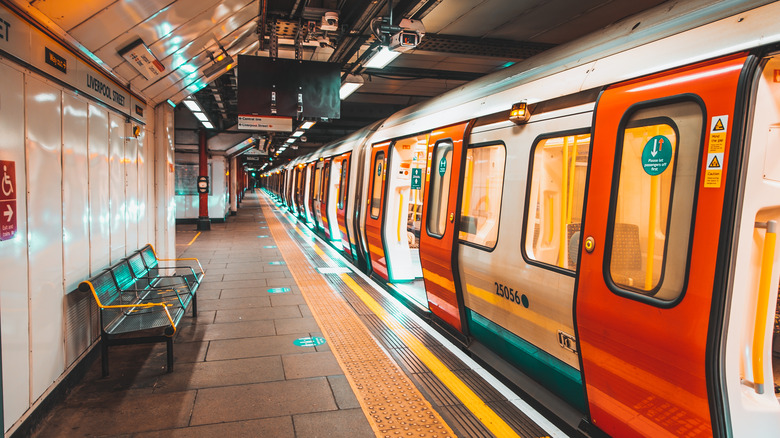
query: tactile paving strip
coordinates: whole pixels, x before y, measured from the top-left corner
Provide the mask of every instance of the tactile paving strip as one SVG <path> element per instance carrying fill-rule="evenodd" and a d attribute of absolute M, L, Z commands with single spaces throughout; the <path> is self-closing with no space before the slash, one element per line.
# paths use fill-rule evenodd
<path fill-rule="evenodd" d="M 339 296 L 333 293 L 325 279 L 310 264 L 295 242 L 289 237 L 282 223 L 277 219 L 261 196 L 264 216 L 290 271 L 301 289 L 304 297 L 358 399 L 373 429 L 379 437 L 413 436 L 418 437 L 455 437 L 454 433 L 401 369 L 380 347 L 377 342 L 349 305 Z"/>

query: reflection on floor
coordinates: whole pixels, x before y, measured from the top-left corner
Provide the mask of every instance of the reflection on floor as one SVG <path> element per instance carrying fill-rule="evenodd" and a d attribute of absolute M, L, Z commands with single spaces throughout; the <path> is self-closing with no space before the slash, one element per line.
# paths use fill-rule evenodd
<path fill-rule="evenodd" d="M 421 279 L 417 279 L 411 282 L 395 283 L 388 283 L 388 285 L 399 293 L 423 308 L 428 310 L 428 303 L 423 280 Z"/>

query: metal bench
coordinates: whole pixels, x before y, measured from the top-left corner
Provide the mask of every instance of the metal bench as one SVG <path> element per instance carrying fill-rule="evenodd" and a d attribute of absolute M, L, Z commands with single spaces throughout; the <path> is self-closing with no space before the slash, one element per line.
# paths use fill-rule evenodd
<path fill-rule="evenodd" d="M 79 291 L 92 293 L 100 310 L 102 373 L 105 378 L 109 373 L 108 348 L 115 345 L 125 345 L 158 342 L 165 342 L 167 349 L 167 372 L 173 372 L 173 337 L 182 318 L 192 303 L 194 316 L 196 313 L 196 297 L 195 292 L 203 276 L 202 267 L 198 276 L 191 267 L 185 274 L 177 274 L 169 276 L 160 275 L 157 257 L 151 267 L 144 265 L 144 269 L 135 270 L 133 263 L 137 264 L 138 258 L 146 248 L 154 254 L 152 247 L 148 246 L 79 285 Z M 200 263 L 195 259 L 190 259 L 195 261 L 200 269 Z M 154 334 L 153 330 L 158 330 L 158 334 Z M 138 332 L 138 336 L 130 335 Z"/>

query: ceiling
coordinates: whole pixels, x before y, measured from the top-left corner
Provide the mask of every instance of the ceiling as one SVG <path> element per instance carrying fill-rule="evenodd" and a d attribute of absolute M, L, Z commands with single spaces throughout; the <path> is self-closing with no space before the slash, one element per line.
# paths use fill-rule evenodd
<path fill-rule="evenodd" d="M 11 0 L 17 7 L 48 26 L 57 35 L 98 62 L 115 77 L 153 105 L 169 100 L 176 104 L 193 94 L 217 128 L 208 132 L 210 151 L 234 154 L 240 149 L 233 147 L 251 135 L 237 129 L 236 68 L 212 68 L 223 52 L 236 59 L 239 54 L 269 56 L 275 39 L 279 58 L 296 59 L 296 46 L 300 59 L 342 63 L 342 73 L 362 74 L 365 84 L 341 103 L 341 118 L 319 123 L 305 133 L 306 142 L 296 141 L 297 149 L 288 148 L 275 161 L 291 159 L 400 110 L 560 44 L 564 44 L 634 14 L 661 4 L 659 0 L 382 0 L 31 0 Z M 416 48 L 402 54 L 382 70 L 364 68 L 364 63 L 379 44 L 370 27 L 377 17 L 389 17 L 391 8 L 393 25 L 405 17 L 422 21 L 426 33 Z M 155 79 L 145 79 L 118 52 L 140 37 L 166 69 Z M 196 148 L 198 123 L 183 104 L 176 107 L 176 147 L 181 153 Z M 339 11 L 338 28 L 334 31 L 321 31 L 319 24 L 324 11 Z M 288 139 L 288 134 L 259 133 L 275 150 Z"/>

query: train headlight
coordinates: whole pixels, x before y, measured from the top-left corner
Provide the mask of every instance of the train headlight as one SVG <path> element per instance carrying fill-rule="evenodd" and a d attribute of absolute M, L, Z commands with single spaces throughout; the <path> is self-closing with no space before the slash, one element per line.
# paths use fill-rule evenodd
<path fill-rule="evenodd" d="M 517 103 L 513 104 L 510 114 L 509 119 L 513 122 L 518 125 L 526 123 L 530 117 L 530 110 L 526 101 Z"/>

